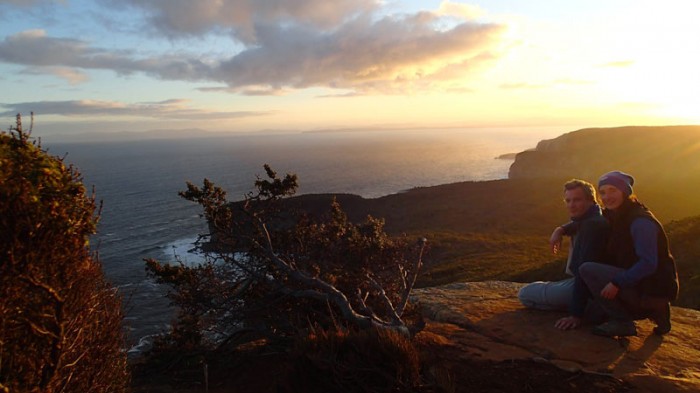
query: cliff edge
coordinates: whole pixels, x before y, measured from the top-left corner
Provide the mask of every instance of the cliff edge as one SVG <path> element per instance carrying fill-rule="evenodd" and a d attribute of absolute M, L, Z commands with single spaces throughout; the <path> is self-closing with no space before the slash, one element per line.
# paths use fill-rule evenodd
<path fill-rule="evenodd" d="M 685 181 L 698 178 L 700 174 L 700 126 L 629 126 L 612 128 L 588 128 L 567 133 L 553 139 L 539 141 L 535 149 L 518 153 L 509 171 L 509 179 L 560 178 L 580 177 L 586 179 L 597 179 L 601 174 L 613 169 L 619 169 L 633 174 L 641 179 L 642 183 L 662 180 L 667 181 Z"/>
<path fill-rule="evenodd" d="M 663 337 L 652 334 L 653 322 L 638 321 L 638 336 L 624 339 L 615 339 L 596 336 L 590 333 L 590 325 L 571 331 L 560 331 L 553 326 L 555 321 L 566 314 L 527 309 L 518 302 L 517 292 L 524 284 L 502 281 L 454 283 L 445 286 L 419 289 L 414 292 L 416 300 L 421 304 L 427 324 L 420 338 L 444 348 L 452 348 L 456 351 L 434 351 L 438 354 L 451 357 L 444 362 L 475 361 L 532 360 L 549 363 L 566 370 L 609 375 L 632 384 L 634 392 L 700 392 L 700 333 L 697 329 L 700 318 L 700 311 L 672 307 L 672 331 Z"/>

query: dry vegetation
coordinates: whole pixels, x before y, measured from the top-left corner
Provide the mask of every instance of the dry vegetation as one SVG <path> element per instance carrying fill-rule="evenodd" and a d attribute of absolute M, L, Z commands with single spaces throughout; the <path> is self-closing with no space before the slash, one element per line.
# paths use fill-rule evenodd
<path fill-rule="evenodd" d="M 127 392 L 129 381 L 125 355 L 122 351 L 121 308 L 120 299 L 115 290 L 104 280 L 99 262 L 88 250 L 88 236 L 94 232 L 97 219 L 94 198 L 86 196 L 77 171 L 56 158 L 50 156 L 38 146 L 29 142 L 29 133 L 24 131 L 19 116 L 16 126 L 7 133 L 0 133 L 0 392 Z"/>

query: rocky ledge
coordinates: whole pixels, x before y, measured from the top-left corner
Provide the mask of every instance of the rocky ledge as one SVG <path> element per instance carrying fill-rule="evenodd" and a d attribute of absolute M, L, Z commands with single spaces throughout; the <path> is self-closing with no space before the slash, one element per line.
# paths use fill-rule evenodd
<path fill-rule="evenodd" d="M 566 370 L 610 375 L 630 383 L 636 392 L 700 392 L 700 349 L 700 311 L 676 307 L 672 307 L 672 332 L 662 337 L 652 334 L 654 324 L 649 321 L 638 321 L 638 336 L 616 339 L 591 335 L 589 325 L 572 331 L 560 331 L 553 326 L 555 321 L 566 314 L 527 309 L 518 302 L 517 293 L 523 284 L 499 281 L 456 283 L 443 286 L 415 290 L 415 299 L 421 304 L 427 324 L 421 335 L 435 345 L 451 347 L 458 351 L 438 351 L 461 357 L 465 360 L 503 361 L 528 359 L 550 363 Z"/>

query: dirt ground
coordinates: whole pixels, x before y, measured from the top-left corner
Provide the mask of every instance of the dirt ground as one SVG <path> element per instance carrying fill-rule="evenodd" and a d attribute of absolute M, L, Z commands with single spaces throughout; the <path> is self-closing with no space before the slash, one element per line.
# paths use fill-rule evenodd
<path fill-rule="evenodd" d="M 582 373 L 573 373 L 557 368 L 553 365 L 526 360 L 520 360 L 500 362 L 470 361 L 459 360 L 436 363 L 422 363 L 421 384 L 415 388 L 371 389 L 351 389 L 357 392 L 414 392 L 418 393 L 461 392 L 534 392 L 542 393 L 555 392 L 605 393 L 627 392 L 632 388 L 629 384 L 605 375 Z M 233 356 L 225 356 L 207 365 L 208 377 L 208 390 L 205 386 L 203 361 L 195 359 L 171 359 L 172 362 L 162 367 L 135 365 L 133 370 L 133 387 L 135 393 L 158 393 L 171 392 L 190 393 L 207 391 L 211 393 L 256 392 L 293 392 L 290 372 L 293 368 L 287 353 L 270 348 L 258 348 L 248 351 L 240 352 Z M 449 351 L 449 348 L 420 348 L 425 358 L 436 359 L 434 350 Z M 438 357 L 442 359 L 450 358 L 449 353 L 443 353 Z M 313 386 L 313 381 L 304 381 L 304 386 Z"/>

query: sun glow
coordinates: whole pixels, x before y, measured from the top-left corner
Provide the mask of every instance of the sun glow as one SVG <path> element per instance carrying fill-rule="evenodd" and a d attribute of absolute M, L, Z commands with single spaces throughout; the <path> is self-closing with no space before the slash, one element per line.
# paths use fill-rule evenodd
<path fill-rule="evenodd" d="M 506 16 L 501 20 L 510 27 L 506 36 L 511 46 L 507 52 L 476 86 L 475 91 L 498 95 L 502 108 L 509 107 L 508 112 L 526 109 L 531 113 L 540 112 L 541 117 L 566 116 L 589 119 L 588 125 L 659 124 L 679 124 L 700 123 L 700 111 L 697 106 L 697 95 L 700 90 L 700 56 L 696 41 L 700 34 L 700 26 L 695 19 L 700 12 L 700 3 L 685 1 L 672 1 L 662 6 L 657 3 L 643 1 L 605 14 L 588 15 L 597 18 L 594 25 L 586 15 L 577 19 L 547 20 L 524 18 L 518 15 Z"/>

